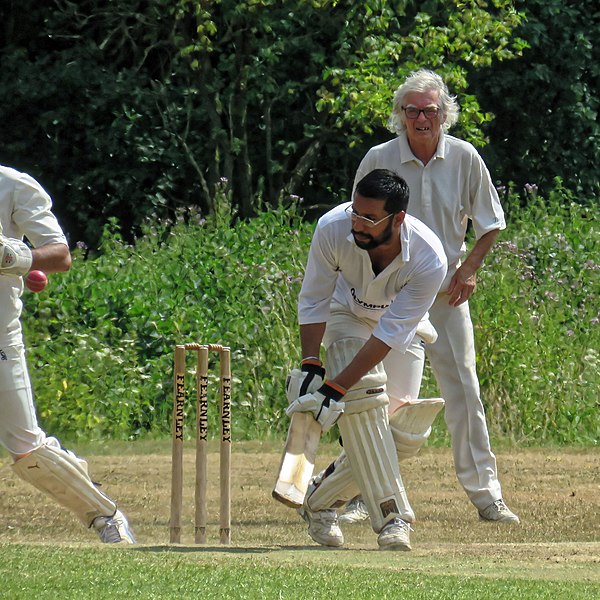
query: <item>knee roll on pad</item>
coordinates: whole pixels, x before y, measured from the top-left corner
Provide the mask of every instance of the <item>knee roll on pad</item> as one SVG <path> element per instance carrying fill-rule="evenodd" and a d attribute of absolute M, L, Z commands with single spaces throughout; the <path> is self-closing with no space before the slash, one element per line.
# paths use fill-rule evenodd
<path fill-rule="evenodd" d="M 345 406 L 345 413 L 350 414 L 361 412 L 380 406 L 387 406 L 389 402 L 385 386 L 387 378 L 383 365 L 379 363 L 359 380 L 355 385 L 350 388 L 344 397 Z M 349 364 L 364 345 L 365 340 L 358 338 L 343 338 L 332 343 L 326 350 L 326 365 L 329 376 L 333 378 L 343 370 Z"/>
<path fill-rule="evenodd" d="M 389 421 L 399 461 L 408 459 L 416 455 L 431 433 L 431 427 L 435 418 L 444 405 L 444 401 L 440 398 L 435 399 L 417 400 L 405 404 L 390 417 Z"/>
<path fill-rule="evenodd" d="M 68 450 L 63 449 L 55 438 L 48 438 L 43 445 L 15 462 L 12 466 L 13 470 L 20 478 L 29 483 L 55 500 L 62 506 L 72 511 L 86 527 L 90 527 L 94 519 L 99 516 L 112 516 L 116 510 L 116 504 L 96 487 L 89 477 L 87 470 L 87 463 Z"/>
<path fill-rule="evenodd" d="M 326 509 L 335 508 L 341 506 L 358 494 L 358 486 L 355 481 L 345 451 L 340 456 L 324 470 L 314 477 L 309 488 L 305 502 L 309 509 L 313 511 L 318 511 Z"/>

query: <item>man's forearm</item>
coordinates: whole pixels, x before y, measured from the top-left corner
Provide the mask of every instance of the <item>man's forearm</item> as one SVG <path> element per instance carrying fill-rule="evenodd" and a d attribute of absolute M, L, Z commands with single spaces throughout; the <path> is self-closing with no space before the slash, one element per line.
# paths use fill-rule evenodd
<path fill-rule="evenodd" d="M 324 323 L 313 323 L 300 325 L 300 337 L 302 353 L 302 358 L 313 357 L 320 357 L 320 347 L 324 335 L 326 324 Z"/>
<path fill-rule="evenodd" d="M 485 258 L 493 246 L 499 233 L 498 229 L 487 232 L 487 233 L 477 240 L 471 251 L 465 259 L 463 264 L 469 267 L 475 273 L 481 266 Z"/>
<path fill-rule="evenodd" d="M 69 249 L 66 245 L 59 243 L 53 243 L 47 245 L 41 246 L 32 250 L 32 269 L 38 269 L 48 273 L 61 272 L 68 271 L 71 266 L 71 257 Z"/>

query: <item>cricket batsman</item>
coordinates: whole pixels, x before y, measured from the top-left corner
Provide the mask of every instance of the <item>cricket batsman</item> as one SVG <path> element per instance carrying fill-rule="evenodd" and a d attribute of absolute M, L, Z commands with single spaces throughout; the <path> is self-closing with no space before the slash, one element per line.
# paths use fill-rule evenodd
<path fill-rule="evenodd" d="M 308 413 L 323 433 L 337 423 L 345 451 L 333 464 L 310 481 L 300 509 L 312 540 L 326 546 L 341 546 L 344 542 L 335 509 L 359 493 L 364 497 L 379 547 L 385 550 L 410 550 L 410 530 L 415 517 L 400 475 L 399 459 L 415 454 L 428 435 L 433 419 L 443 404 L 441 399 L 419 406 L 418 397 L 424 362 L 424 343 L 435 340 L 435 332 L 426 317 L 446 274 L 447 262 L 441 243 L 434 233 L 418 219 L 406 214 L 410 194 L 406 182 L 391 170 L 377 169 L 367 174 L 357 185 L 352 201 L 336 207 L 319 219 L 312 241 L 298 305 L 302 367 L 291 372 L 287 385 L 289 404 L 287 413 L 293 417 Z M 325 348 L 325 366 L 319 361 L 321 345 Z"/>

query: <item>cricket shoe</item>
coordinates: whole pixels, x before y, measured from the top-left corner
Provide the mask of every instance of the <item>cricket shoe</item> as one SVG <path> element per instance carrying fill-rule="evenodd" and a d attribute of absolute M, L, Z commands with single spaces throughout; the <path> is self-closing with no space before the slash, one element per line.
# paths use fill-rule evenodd
<path fill-rule="evenodd" d="M 343 513 L 338 518 L 339 523 L 354 523 L 366 520 L 370 517 L 366 505 L 361 497 L 357 496 L 348 503 Z"/>
<path fill-rule="evenodd" d="M 498 499 L 483 510 L 479 510 L 479 516 L 481 520 L 495 522 L 520 523 L 520 518 L 508 508 L 502 499 Z"/>
<path fill-rule="evenodd" d="M 410 551 L 412 548 L 410 544 L 410 531 L 412 530 L 409 523 L 398 517 L 397 517 L 385 525 L 379 534 L 377 540 L 380 550 L 389 550 Z"/>
<path fill-rule="evenodd" d="M 116 543 L 135 544 L 135 539 L 132 531 L 125 516 L 121 511 L 117 510 L 112 517 L 96 517 L 92 523 L 98 535 L 103 543 Z"/>
<path fill-rule="evenodd" d="M 297 510 L 300 515 L 308 523 L 308 532 L 311 538 L 317 543 L 324 546 L 335 547 L 341 547 L 344 543 L 344 538 L 338 523 L 336 510 L 330 509 L 312 512 L 305 506 Z"/>

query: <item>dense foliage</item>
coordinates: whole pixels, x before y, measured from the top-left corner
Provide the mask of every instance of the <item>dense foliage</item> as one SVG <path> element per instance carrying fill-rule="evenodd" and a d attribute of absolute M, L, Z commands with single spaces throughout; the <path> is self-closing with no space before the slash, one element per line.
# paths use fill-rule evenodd
<path fill-rule="evenodd" d="M 231 347 L 235 397 L 234 418 L 239 435 L 263 437 L 281 429 L 282 411 L 281 383 L 297 356 L 294 297 L 299 290 L 310 226 L 301 224 L 293 212 L 264 212 L 259 219 L 229 227 L 229 205 L 224 194 L 216 214 L 207 220 L 195 214 L 158 226 L 150 223 L 134 246 L 124 243 L 115 228 L 106 227 L 100 258 L 85 260 L 83 250 L 74 251 L 74 268 L 65 276 L 54 276 L 48 293 L 26 299 L 28 311 L 26 319 L 32 369 L 41 416 L 49 426 L 77 435 L 134 437 L 147 432 L 163 432 L 168 429 L 172 390 L 172 363 L 175 344 L 191 342 L 220 343 Z M 218 382 L 210 381 L 215 396 Z"/>
<path fill-rule="evenodd" d="M 356 167 L 369 146 L 390 136 L 384 128 L 390 110 L 393 90 L 409 71 L 421 65 L 437 69 L 461 97 L 462 115 L 457 133 L 480 145 L 484 140 L 479 126 L 490 119 L 468 87 L 467 67 L 477 69 L 519 55 L 525 43 L 510 34 L 522 20 L 508 0 L 475 1 L 443 0 L 384 2 L 380 0 L 245 0 L 147 0 L 98 0 L 38 2 L 25 0 L 1 4 L 0 55 L 3 67 L 0 76 L 0 161 L 29 172 L 45 184 L 56 200 L 56 209 L 74 243 L 81 239 L 94 246 L 109 217 L 117 218 L 128 240 L 148 215 L 170 216 L 192 205 L 208 215 L 221 177 L 227 179 L 239 216 L 254 216 L 262 202 L 272 207 L 289 194 L 300 195 L 310 204 L 333 204 L 347 195 Z"/>
<path fill-rule="evenodd" d="M 600 37 L 600 9 L 597 2 L 590 0 L 519 0 L 514 4 L 525 11 L 526 17 L 515 33 L 529 43 L 518 61 L 505 62 L 493 61 L 491 66 L 471 73 L 471 86 L 484 109 L 493 113 L 494 118 L 482 125 L 492 143 L 484 150 L 491 170 L 498 179 L 505 182 L 513 181 L 522 186 L 528 183 L 536 183 L 548 194 L 554 177 L 561 176 L 564 186 L 576 192 L 579 200 L 590 200 L 593 194 L 597 202 L 600 189 L 597 163 L 600 156 L 600 122 L 599 118 L 600 60 L 597 41 Z"/>
<path fill-rule="evenodd" d="M 299 360 L 296 302 L 313 225 L 299 219 L 297 206 L 264 211 L 258 218 L 231 226 L 230 201 L 225 193 L 219 194 L 216 214 L 205 220 L 196 214 L 158 225 L 152 220 L 133 246 L 124 242 L 115 227 L 105 228 L 101 257 L 85 259 L 84 250 L 76 249 L 73 269 L 67 274 L 54 275 L 47 290 L 37 295 L 26 293 L 24 320 L 32 375 L 41 419 L 48 430 L 66 437 L 101 438 L 131 438 L 168 433 L 172 401 L 172 365 L 174 344 L 185 342 L 221 342 L 232 347 L 234 438 L 282 438 L 288 423 L 283 392 L 285 377 Z M 521 443 L 568 443 L 597 444 L 600 437 L 598 410 L 600 327 L 597 300 L 600 269 L 597 253 L 600 237 L 593 208 L 578 205 L 558 181 L 552 193 L 544 199 L 531 187 L 528 208 L 520 209 L 518 195 L 508 189 L 503 196 L 510 224 L 480 275 L 480 284 L 472 303 L 478 345 L 480 381 L 493 435 Z M 422 397 L 438 394 L 428 369 Z M 431 441 L 446 444 L 445 428 L 438 425 Z M 189 357 L 189 389 L 193 390 L 193 359 Z M 210 385 L 216 391 L 216 370 Z M 212 414 L 213 428 L 216 432 L 216 414 Z"/>

